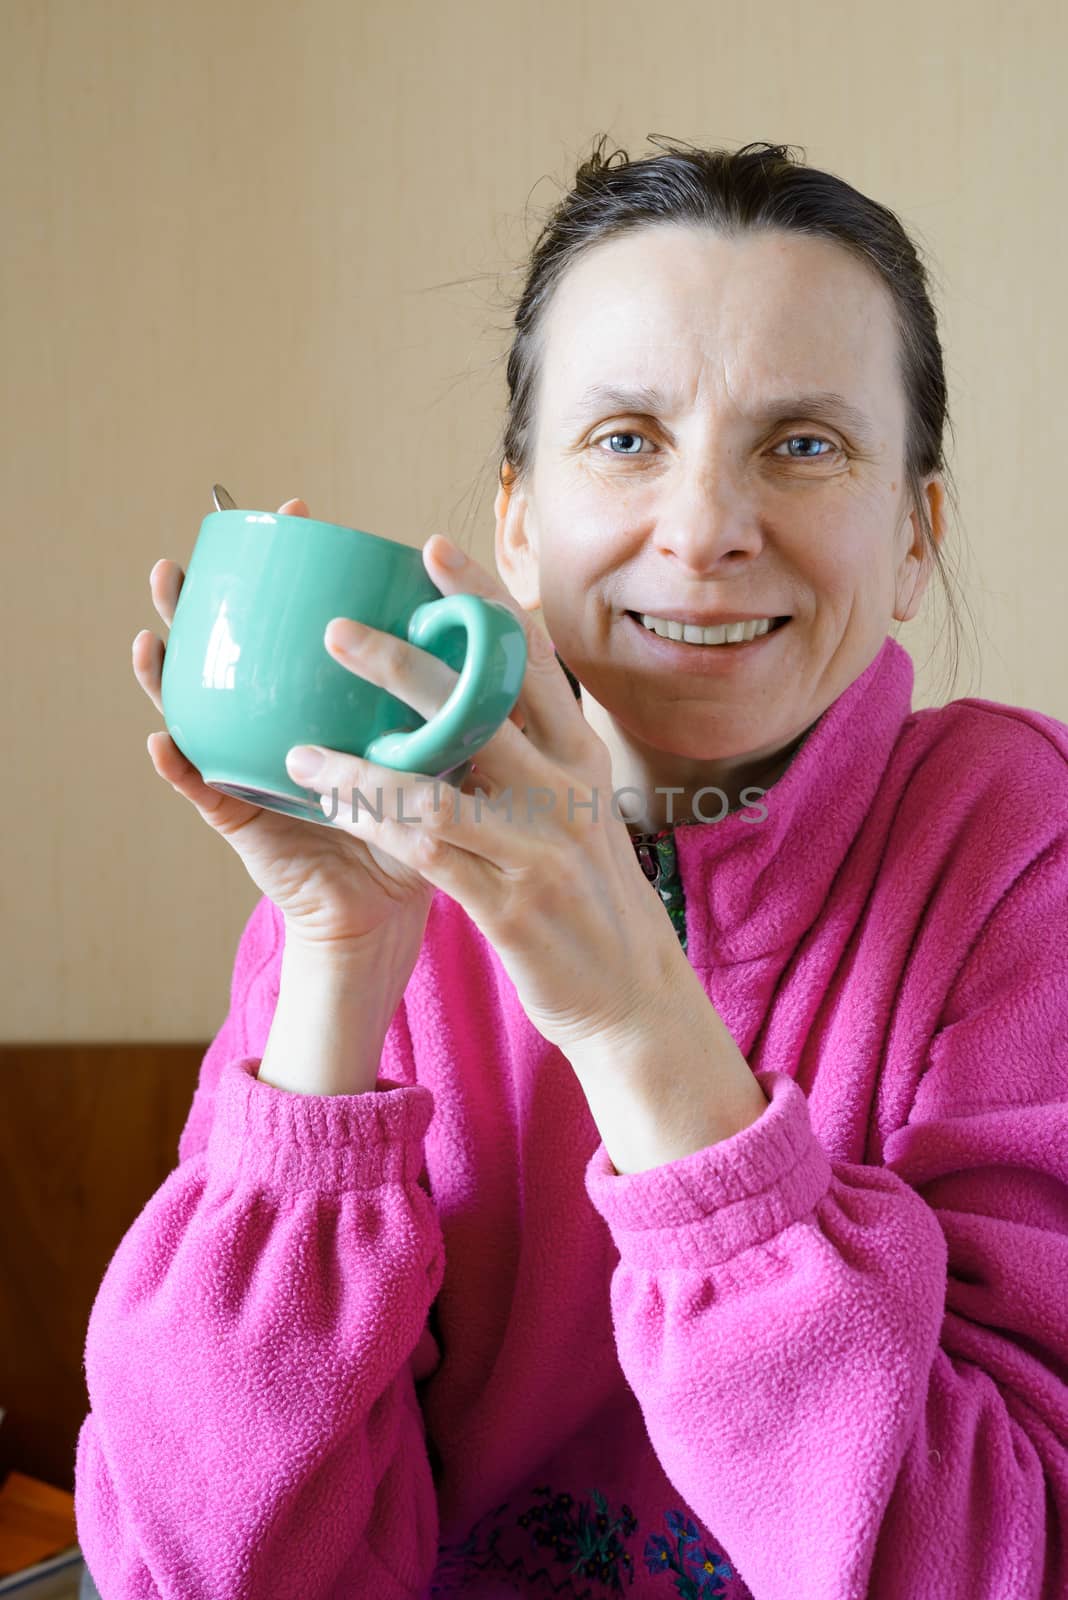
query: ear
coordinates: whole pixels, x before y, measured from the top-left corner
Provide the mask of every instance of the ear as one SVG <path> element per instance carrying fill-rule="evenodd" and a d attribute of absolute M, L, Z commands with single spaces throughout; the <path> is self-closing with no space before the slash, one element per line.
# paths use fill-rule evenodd
<path fill-rule="evenodd" d="M 509 463 L 505 462 L 501 469 L 498 491 L 494 502 L 495 526 L 495 556 L 498 573 L 512 596 L 525 611 L 536 611 L 541 605 L 538 557 L 533 515 L 525 489 L 517 481 Z"/>
<path fill-rule="evenodd" d="M 933 570 L 933 559 L 929 551 L 918 512 L 913 508 L 904 526 L 911 532 L 911 544 L 900 560 L 897 572 L 893 618 L 902 622 L 911 620 L 918 611 Z M 927 500 L 932 533 L 936 546 L 940 548 L 946 529 L 946 495 L 943 479 L 936 473 L 925 481 L 924 490 Z"/>

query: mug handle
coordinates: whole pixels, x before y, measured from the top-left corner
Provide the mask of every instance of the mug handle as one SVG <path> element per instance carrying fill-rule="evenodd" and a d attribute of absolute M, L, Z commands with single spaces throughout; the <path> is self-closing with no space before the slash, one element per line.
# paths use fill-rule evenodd
<path fill-rule="evenodd" d="M 468 637 L 465 658 L 457 681 L 447 700 L 425 724 L 411 732 L 388 732 L 373 739 L 364 752 L 365 759 L 401 771 L 440 777 L 461 765 L 485 745 L 509 715 L 518 698 L 526 670 L 527 648 L 523 627 L 505 604 L 460 592 L 422 603 L 412 614 L 407 629 L 408 643 L 431 650 L 433 643 L 452 628 L 462 625 Z"/>

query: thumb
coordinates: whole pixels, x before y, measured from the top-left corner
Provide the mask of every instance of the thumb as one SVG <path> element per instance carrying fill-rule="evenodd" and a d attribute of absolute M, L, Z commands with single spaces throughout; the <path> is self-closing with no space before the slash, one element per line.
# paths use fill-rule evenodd
<path fill-rule="evenodd" d="M 299 498 L 286 501 L 279 509 L 278 515 L 291 515 L 309 517 L 311 513 L 305 502 Z"/>

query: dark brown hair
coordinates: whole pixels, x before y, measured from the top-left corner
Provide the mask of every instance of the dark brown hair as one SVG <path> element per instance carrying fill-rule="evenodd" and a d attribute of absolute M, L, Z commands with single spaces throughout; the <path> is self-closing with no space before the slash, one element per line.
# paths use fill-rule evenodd
<path fill-rule="evenodd" d="M 959 523 L 959 503 L 944 455 L 944 432 L 950 424 L 942 350 L 925 267 L 897 215 L 837 177 L 794 158 L 790 146 L 754 142 L 736 150 L 707 149 L 650 135 L 649 142 L 663 148 L 662 154 L 632 160 L 622 148 L 604 156 L 608 135 L 601 134 L 576 173 L 572 188 L 550 213 L 529 255 L 521 293 L 514 305 L 514 335 L 507 357 L 508 406 L 499 446 L 498 482 L 520 480 L 531 471 L 534 434 L 534 399 L 538 386 L 546 310 L 562 277 L 577 258 L 604 240 L 654 224 L 704 225 L 727 237 L 750 231 L 777 229 L 830 239 L 876 270 L 893 298 L 900 337 L 899 369 L 906 399 L 905 478 L 946 598 L 953 642 L 951 691 L 959 671 L 960 623 L 944 553 L 935 542 L 922 478 L 938 470 Z"/>

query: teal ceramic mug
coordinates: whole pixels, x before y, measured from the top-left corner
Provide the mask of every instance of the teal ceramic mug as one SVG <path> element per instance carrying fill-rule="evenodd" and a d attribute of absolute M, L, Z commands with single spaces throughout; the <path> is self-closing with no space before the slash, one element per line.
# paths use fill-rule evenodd
<path fill-rule="evenodd" d="M 261 806 L 329 826 L 314 792 L 297 784 L 286 771 L 285 756 L 294 744 L 315 743 L 398 770 L 442 778 L 469 761 L 505 721 L 519 696 L 527 660 L 525 631 L 504 604 L 469 594 L 443 595 L 427 574 L 418 549 L 367 532 L 299 516 L 234 509 L 206 515 L 191 555 L 166 644 L 161 686 L 164 721 L 176 745 L 210 786 Z M 335 662 L 322 640 L 328 623 L 335 616 L 351 617 L 428 650 L 460 675 L 444 704 L 427 720 L 401 700 Z"/>

